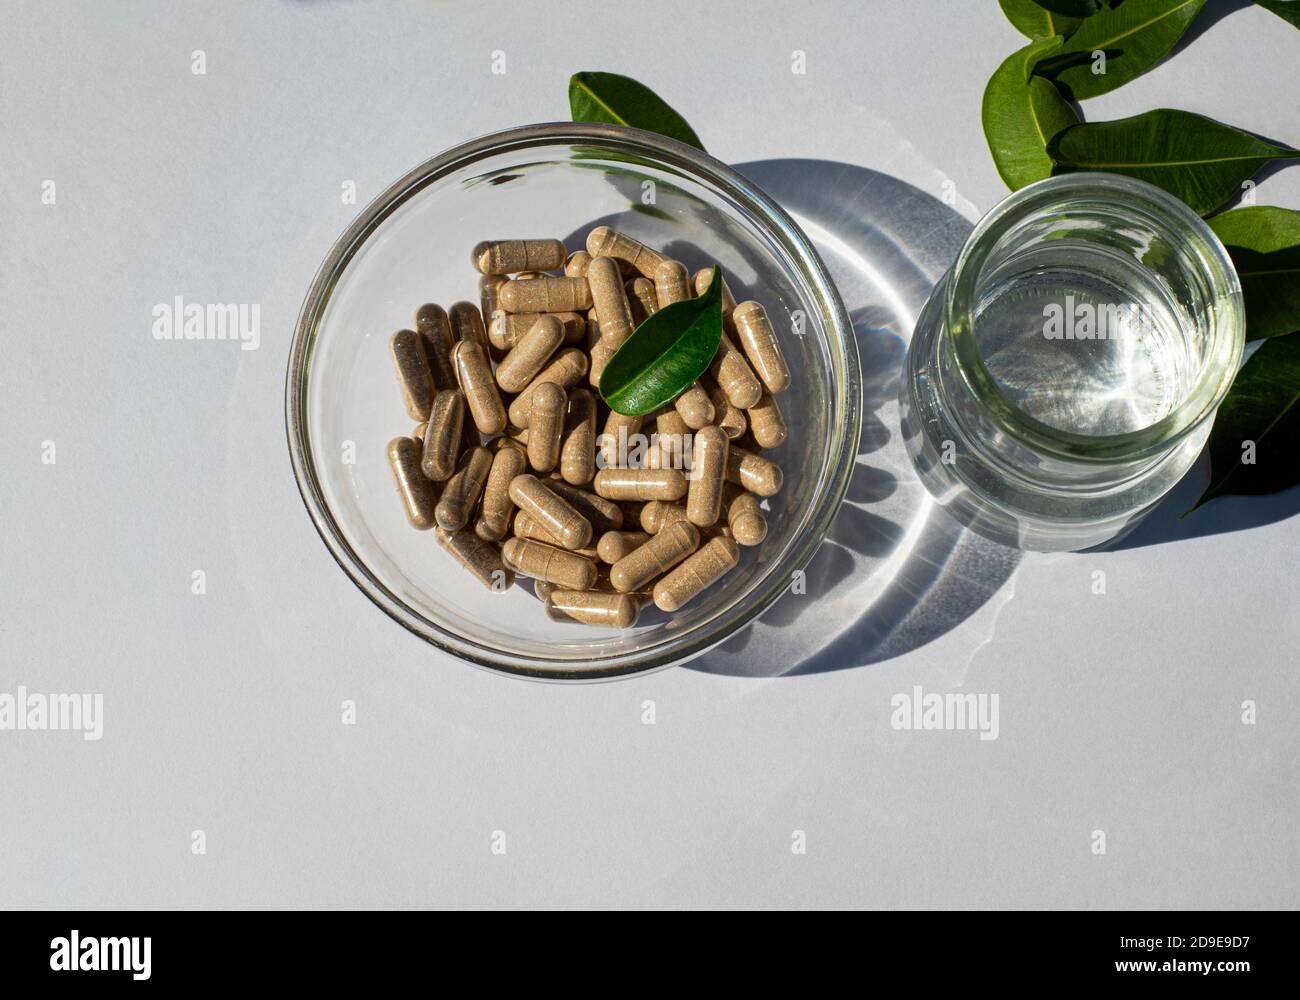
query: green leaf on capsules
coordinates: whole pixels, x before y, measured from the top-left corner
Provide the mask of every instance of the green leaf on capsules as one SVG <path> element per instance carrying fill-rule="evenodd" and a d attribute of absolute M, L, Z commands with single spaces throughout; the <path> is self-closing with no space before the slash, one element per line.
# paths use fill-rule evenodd
<path fill-rule="evenodd" d="M 704 150 L 703 146 L 697 135 L 683 117 L 650 89 L 632 78 L 613 73 L 585 71 L 570 76 L 569 97 L 572 119 L 576 122 L 596 122 L 627 126 L 654 132 Z"/>
<path fill-rule="evenodd" d="M 1209 219 L 1209 224 L 1228 250 L 1242 283 L 1247 320 L 1247 340 L 1253 340 L 1300 332 L 1300 212 L 1271 206 L 1255 206 L 1231 210 Z"/>
<path fill-rule="evenodd" d="M 644 320 L 608 361 L 601 375 L 599 389 L 601 395 L 614 411 L 629 416 L 639 416 L 651 413 L 670 403 L 706 371 L 717 352 L 722 332 L 722 285 L 720 268 L 715 266 L 710 283 L 703 295 L 668 305 Z"/>
<path fill-rule="evenodd" d="M 1012 190 L 1052 175 L 1053 163 L 1046 151 L 1046 144 L 1056 133 L 1080 121 L 1073 107 L 1063 98 L 1051 82 L 1033 74 L 1038 61 L 1060 48 L 1063 39 L 1053 36 L 1027 45 L 1006 59 L 990 78 L 984 93 L 982 105 L 982 122 L 991 153 L 1000 175 Z"/>
<path fill-rule="evenodd" d="M 1067 38 L 1078 28 L 1082 18 L 1060 15 L 1032 0 L 999 0 L 1003 13 L 1014 27 L 1028 38 L 1038 41 L 1056 36 Z"/>

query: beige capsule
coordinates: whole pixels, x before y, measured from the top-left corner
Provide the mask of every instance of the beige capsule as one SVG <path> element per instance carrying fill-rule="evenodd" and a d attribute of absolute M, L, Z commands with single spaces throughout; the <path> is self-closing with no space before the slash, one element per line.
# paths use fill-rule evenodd
<path fill-rule="evenodd" d="M 462 439 L 465 407 L 465 399 L 457 389 L 446 389 L 438 392 L 434 399 L 423 443 L 422 471 L 427 478 L 436 481 L 446 480 L 454 473 Z"/>
<path fill-rule="evenodd" d="M 488 326 L 487 335 L 492 347 L 499 351 L 508 351 L 517 345 L 541 317 L 549 314 L 539 313 L 509 313 L 498 311 Z M 551 314 L 560 320 L 564 333 L 562 342 L 566 344 L 578 344 L 584 340 L 587 330 L 585 317 L 575 312 Z"/>
<path fill-rule="evenodd" d="M 505 437 L 515 443 L 524 447 L 526 454 L 526 448 L 528 437 L 528 432 L 527 428 L 521 428 L 509 423 L 504 433 Z"/>
<path fill-rule="evenodd" d="M 637 277 L 625 283 L 625 288 L 632 311 L 632 317 L 634 328 L 642 323 L 650 316 L 655 314 L 660 309 L 654 283 L 649 278 Z"/>
<path fill-rule="evenodd" d="M 675 408 L 669 408 L 659 413 L 656 419 L 654 442 L 647 458 L 647 466 L 654 468 L 686 469 L 687 448 L 691 441 L 692 431 Z"/>
<path fill-rule="evenodd" d="M 543 580 L 533 580 L 533 588 L 535 596 L 540 600 L 545 602 L 552 592 L 556 589 L 555 585 Z"/>
<path fill-rule="evenodd" d="M 563 325 L 555 315 L 541 315 L 530 331 L 515 345 L 497 367 L 496 382 L 505 392 L 516 393 L 522 392 L 541 371 L 563 341 Z"/>
<path fill-rule="evenodd" d="M 731 314 L 738 340 L 750 364 L 768 391 L 775 395 L 788 389 L 791 379 L 790 372 L 781 350 L 778 339 L 762 304 L 755 301 L 746 301 L 737 305 Z"/>
<path fill-rule="evenodd" d="M 679 522 L 667 527 L 611 566 L 610 571 L 610 580 L 615 590 L 625 593 L 637 590 L 688 557 L 699 546 L 700 536 L 696 527 L 687 522 Z"/>
<path fill-rule="evenodd" d="M 611 565 L 619 561 L 635 549 L 645 544 L 653 536 L 649 533 L 642 531 L 608 531 L 601 535 L 597 544 L 597 554 L 602 561 Z"/>
<path fill-rule="evenodd" d="M 617 503 L 565 482 L 561 479 L 552 478 L 547 481 L 547 485 L 571 504 L 592 524 L 595 532 L 600 533 L 621 528 L 624 522 L 624 514 Z"/>
<path fill-rule="evenodd" d="M 604 367 L 617 350 L 617 348 L 606 343 L 602 340 L 590 348 L 589 382 L 594 387 L 598 387 Z"/>
<path fill-rule="evenodd" d="M 592 301 L 598 317 L 602 341 L 614 347 L 620 346 L 634 330 L 634 324 L 631 309 L 617 262 L 611 257 L 593 257 L 588 268 L 587 279 L 590 285 Z"/>
<path fill-rule="evenodd" d="M 604 256 L 624 261 L 643 276 L 653 280 L 655 269 L 666 258 L 637 240 L 604 226 L 600 226 L 592 230 L 587 239 L 585 248 L 592 258 Z"/>
<path fill-rule="evenodd" d="M 788 436 L 788 428 L 775 397 L 765 390 L 758 403 L 748 410 L 748 414 L 751 432 L 756 443 L 763 448 L 777 448 L 786 441 Z"/>
<path fill-rule="evenodd" d="M 493 461 L 493 455 L 487 448 L 480 446 L 470 449 L 463 455 L 455 473 L 447 480 L 435 511 L 438 526 L 449 531 L 457 531 L 466 526 L 484 489 Z"/>
<path fill-rule="evenodd" d="M 513 583 L 514 574 L 503 563 L 500 551 L 495 544 L 484 540 L 467 529 L 452 532 L 440 527 L 436 533 L 437 541 L 490 590 L 503 591 Z"/>
<path fill-rule="evenodd" d="M 599 441 L 600 456 L 602 468 L 624 468 L 631 464 L 627 459 L 634 443 L 630 439 L 642 430 L 644 416 L 629 416 L 611 410 L 605 422 Z"/>
<path fill-rule="evenodd" d="M 468 301 L 458 301 L 452 305 L 449 311 L 449 321 L 454 339 L 458 342 L 476 342 L 482 347 L 486 356 L 490 348 L 484 325 L 484 319 L 476 305 Z"/>
<path fill-rule="evenodd" d="M 591 290 L 586 277 L 566 277 L 544 276 L 536 279 L 508 281 L 499 289 L 498 298 L 501 308 L 512 313 L 532 312 L 553 313 L 584 311 L 592 307 Z"/>
<path fill-rule="evenodd" d="M 423 340 L 416 331 L 405 329 L 394 333 L 390 339 L 390 351 L 405 405 L 409 416 L 415 421 L 428 421 L 436 388 L 426 355 Z"/>
<path fill-rule="evenodd" d="M 666 260 L 657 266 L 653 279 L 658 302 L 661 308 L 691 297 L 690 279 L 686 268 L 679 262 L 672 260 Z"/>
<path fill-rule="evenodd" d="M 661 611 L 670 612 L 678 610 L 728 573 L 738 563 L 739 553 L 736 541 L 723 535 L 711 539 L 701 548 L 669 573 L 655 585 L 653 592 L 654 603 Z"/>
<path fill-rule="evenodd" d="M 422 473 L 420 466 L 421 443 L 412 437 L 396 437 L 387 445 L 387 455 L 398 491 L 402 499 L 408 520 L 416 529 L 427 530 L 435 526 L 435 509 L 437 501 L 437 490 L 435 484 Z"/>
<path fill-rule="evenodd" d="M 625 594 L 610 594 L 586 591 L 575 591 L 554 589 L 550 591 L 546 601 L 546 612 L 551 619 L 558 622 L 573 622 L 593 626 L 617 628 L 629 628 L 635 624 L 639 616 L 640 606 L 634 598 Z"/>
<path fill-rule="evenodd" d="M 570 254 L 565 262 L 564 269 L 566 276 L 575 277 L 585 277 L 591 257 L 585 250 L 577 250 Z"/>
<path fill-rule="evenodd" d="M 725 332 L 721 337 L 718 350 L 711 363 L 709 371 L 733 405 L 740 409 L 748 409 L 757 403 L 762 394 L 763 386 L 750 368 L 744 356 L 735 346 Z"/>
<path fill-rule="evenodd" d="M 483 434 L 492 435 L 502 432 L 507 424 L 506 409 L 493 378 L 491 364 L 485 347 L 476 341 L 460 341 L 453 350 L 452 359 L 456 367 L 458 382 L 463 393 L 475 428 Z"/>
<path fill-rule="evenodd" d="M 578 348 L 567 348 L 559 351 L 554 358 L 510 404 L 508 411 L 509 420 L 516 428 L 525 429 L 529 426 L 533 389 L 539 384 L 551 382 L 566 390 L 579 383 L 586 372 L 588 363 L 586 354 Z"/>
<path fill-rule="evenodd" d="M 674 407 L 690 430 L 697 430 L 712 423 L 715 415 L 713 406 L 707 393 L 698 381 L 681 393 L 674 402 Z"/>
<path fill-rule="evenodd" d="M 733 405 L 723 390 L 712 380 L 702 380 L 715 411 L 715 424 L 722 429 L 728 438 L 734 440 L 744 435 L 748 428 L 748 421 L 745 411 Z"/>
<path fill-rule="evenodd" d="M 678 500 L 686 494 L 686 480 L 682 471 L 671 469 L 602 469 L 595 475 L 594 488 L 597 494 L 610 500 Z"/>
<path fill-rule="evenodd" d="M 589 559 L 570 551 L 530 539 L 510 538 L 502 546 L 502 559 L 507 567 L 526 576 L 551 583 L 562 589 L 582 591 L 589 590 L 595 582 L 597 575 L 596 564 Z"/>
<path fill-rule="evenodd" d="M 515 513 L 513 521 L 513 536 L 517 538 L 538 541 L 556 547 L 565 548 L 561 541 L 549 532 L 539 520 L 521 509 Z M 579 549 L 569 550 L 593 561 L 599 560 L 598 552 L 595 546 L 590 544 Z"/>
<path fill-rule="evenodd" d="M 698 527 L 709 527 L 717 521 L 720 513 L 727 456 L 729 449 L 729 439 L 719 426 L 710 425 L 695 432 L 691 475 L 686 504 L 688 519 Z"/>
<path fill-rule="evenodd" d="M 759 544 L 765 539 L 767 532 L 767 523 L 758 498 L 735 484 L 726 483 L 723 494 L 723 505 L 726 512 L 726 521 L 732 536 L 741 546 L 754 546 Z"/>
<path fill-rule="evenodd" d="M 561 475 L 566 482 L 576 486 L 583 486 L 591 483 L 596 471 L 595 449 L 597 406 L 594 396 L 587 389 L 575 389 L 568 395 L 568 406 L 562 438 L 560 460 Z"/>
<path fill-rule="evenodd" d="M 529 420 L 529 439 L 527 445 L 530 468 L 536 471 L 549 473 L 558 463 L 567 404 L 565 391 L 554 383 L 543 383 L 532 390 Z"/>
<path fill-rule="evenodd" d="M 599 319 L 596 310 L 593 308 L 586 311 L 587 330 L 585 340 L 585 346 L 589 351 L 600 342 Z"/>
<path fill-rule="evenodd" d="M 592 539 L 592 525 L 572 505 L 531 474 L 523 473 L 510 482 L 510 497 L 522 514 L 527 513 L 535 520 L 566 549 L 573 550 L 585 548 Z"/>
<path fill-rule="evenodd" d="M 639 522 L 644 530 L 651 534 L 657 534 L 665 528 L 680 521 L 690 522 L 684 505 L 661 501 L 653 501 L 645 504 L 640 515 Z"/>
<path fill-rule="evenodd" d="M 483 241 L 476 245 L 471 252 L 472 265 L 481 273 L 487 275 L 501 275 L 533 270 L 546 271 L 563 267 L 567 251 L 563 242 L 557 239 L 525 239 L 517 240 Z"/>
<path fill-rule="evenodd" d="M 728 481 L 738 484 L 750 492 L 762 497 L 769 497 L 779 492 L 783 483 L 783 475 L 779 466 L 758 454 L 737 446 L 732 446 L 728 454 L 726 477 Z"/>
<path fill-rule="evenodd" d="M 423 340 L 426 354 L 435 385 L 439 389 L 453 388 L 456 384 L 454 367 L 451 362 L 450 355 L 455 342 L 451 332 L 448 314 L 437 304 L 429 303 L 420 307 L 416 314 L 416 328 Z"/>
<path fill-rule="evenodd" d="M 509 493 L 511 481 L 527 470 L 527 460 L 525 451 L 508 438 L 498 438 L 493 444 L 495 452 L 484 489 L 480 511 L 474 530 L 480 538 L 490 541 L 501 541 L 509 532 L 514 505 Z"/>

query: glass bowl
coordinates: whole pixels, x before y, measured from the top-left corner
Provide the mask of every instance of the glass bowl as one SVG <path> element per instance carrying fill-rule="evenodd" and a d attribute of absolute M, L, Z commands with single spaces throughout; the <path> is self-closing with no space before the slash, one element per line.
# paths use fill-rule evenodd
<path fill-rule="evenodd" d="M 335 559 L 374 603 L 406 628 L 443 650 L 487 668 L 537 678 L 572 680 L 612 678 L 678 663 L 704 652 L 741 629 L 786 592 L 821 542 L 845 494 L 858 444 L 861 382 L 849 317 L 812 245 L 786 213 L 745 178 L 697 149 L 651 133 L 614 126 L 556 123 L 523 127 L 482 137 L 448 150 L 403 176 L 363 211 L 334 244 L 307 293 L 291 347 L 286 384 L 287 434 L 294 472 L 308 512 Z M 433 532 L 415 530 L 407 523 L 385 455 L 388 440 L 414 430 L 396 385 L 387 343 L 393 331 L 410 326 L 419 304 L 478 300 L 478 275 L 470 265 L 470 249 L 482 239 L 558 237 L 575 250 L 597 224 L 612 226 L 697 269 L 717 261 L 738 301 L 762 301 L 778 332 L 794 381 L 780 399 L 790 439 L 768 454 L 784 468 L 784 487 L 766 503 L 769 532 L 761 545 L 742 549 L 740 565 L 694 601 L 669 617 L 650 605 L 632 630 L 603 629 L 551 621 L 525 578 L 501 592 L 482 587 L 437 543 Z"/>

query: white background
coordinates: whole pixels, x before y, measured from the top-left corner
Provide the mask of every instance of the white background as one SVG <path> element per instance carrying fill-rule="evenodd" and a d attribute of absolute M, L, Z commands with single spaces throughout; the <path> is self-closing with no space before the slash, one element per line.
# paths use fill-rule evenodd
<path fill-rule="evenodd" d="M 103 692 L 106 720 L 98 743 L 67 733 L 0 732 L 0 905 L 15 907 L 481 906 L 1294 907 L 1300 899 L 1296 852 L 1298 719 L 1297 496 L 1224 500 L 1179 521 L 1201 482 L 1188 483 L 1131 545 L 1113 553 L 1026 558 L 991 600 L 933 641 L 894 659 L 797 676 L 752 679 L 682 667 L 621 683 L 573 687 L 530 683 L 485 673 L 433 651 L 378 612 L 333 563 L 304 512 L 290 472 L 283 427 L 283 374 L 296 311 L 319 261 L 357 209 L 413 165 L 473 134 L 567 116 L 566 78 L 580 68 L 625 72 L 651 85 L 687 116 L 714 156 L 733 163 L 802 156 L 877 168 L 934 193 L 950 178 L 968 215 L 987 211 L 1005 192 L 984 146 L 979 111 L 984 81 L 1021 40 L 991 0 L 842 3 L 304 3 L 4 3 L 0 36 L 3 338 L 0 509 L 0 691 Z M 1214 2 L 1173 61 L 1084 109 L 1093 121 L 1178 106 L 1300 145 L 1300 32 L 1260 8 Z M 154 341 L 151 308 L 179 294 L 190 301 L 260 303 L 262 347 Z M 1000 738 L 890 728 L 890 697 L 914 687 L 999 694 Z M 1258 200 L 1300 209 L 1300 167 L 1263 180 Z M 341 204 L 341 183 L 356 181 L 359 205 Z M 343 701 L 356 701 L 357 725 L 341 724 Z M 205 50 L 207 74 L 191 74 L 193 50 Z M 806 51 L 806 75 L 790 72 L 794 49 Z M 206 573 L 207 594 L 190 594 L 193 571 Z M 506 52 L 507 73 L 491 74 L 492 51 Z M 42 465 L 42 442 L 56 442 L 57 464 Z M 1257 725 L 1241 723 L 1246 699 L 1257 703 Z M 47 179 L 57 182 L 57 204 L 40 203 Z M 491 853 L 493 831 L 506 832 L 506 854 Z M 806 832 L 807 854 L 791 852 L 794 831 Z M 205 832 L 207 854 L 191 852 L 194 830 Z"/>

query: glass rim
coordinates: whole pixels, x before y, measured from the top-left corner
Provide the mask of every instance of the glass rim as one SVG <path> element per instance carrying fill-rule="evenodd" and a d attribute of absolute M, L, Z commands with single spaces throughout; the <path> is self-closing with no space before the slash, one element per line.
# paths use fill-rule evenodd
<path fill-rule="evenodd" d="M 845 496 L 856 457 L 861 421 L 861 377 L 851 320 L 815 247 L 786 211 L 742 174 L 697 148 L 657 134 L 621 126 L 590 123 L 554 122 L 522 126 L 487 134 L 443 151 L 403 175 L 373 200 L 336 239 L 308 288 L 296 323 L 288 359 L 285 386 L 285 426 L 293 473 L 304 505 L 333 558 L 367 597 L 391 618 L 432 645 L 484 669 L 537 680 L 591 683 L 661 669 L 700 655 L 737 633 L 771 606 L 789 587 L 790 574 L 805 567 L 822 543 Z M 796 269 L 799 284 L 811 294 L 826 330 L 830 388 L 827 455 L 810 515 L 778 559 L 774 559 L 748 594 L 683 634 L 667 636 L 644 648 L 593 658 L 596 666 L 566 670 L 569 661 L 499 651 L 441 626 L 420 615 L 379 580 L 347 539 L 330 509 L 315 468 L 306 410 L 311 366 L 318 330 L 336 284 L 364 243 L 389 216 L 421 190 L 463 168 L 494 155 L 533 147 L 584 143 L 647 157 L 659 168 L 677 171 L 723 195 L 732 211 L 738 205 L 787 258 L 781 264 Z"/>
<path fill-rule="evenodd" d="M 1207 223 L 1180 200 L 1150 183 L 1122 175 L 1102 172 L 1079 172 L 1042 179 L 1015 191 L 984 216 L 969 235 L 954 265 L 945 291 L 945 336 L 950 338 L 958 368 L 967 387 L 980 400 L 1001 429 L 1039 451 L 1084 462 L 1137 461 L 1164 453 L 1215 413 L 1235 377 L 1245 344 L 1245 314 L 1240 280 L 1225 247 Z M 1115 435 L 1085 435 L 1055 428 L 1027 414 L 1009 399 L 985 366 L 974 335 L 974 300 L 982 266 L 995 243 L 1028 215 L 1071 194 L 1108 198 L 1142 211 L 1150 221 L 1166 227 L 1186 227 L 1208 280 L 1215 314 L 1206 361 L 1194 387 L 1173 411 L 1149 426 Z"/>

